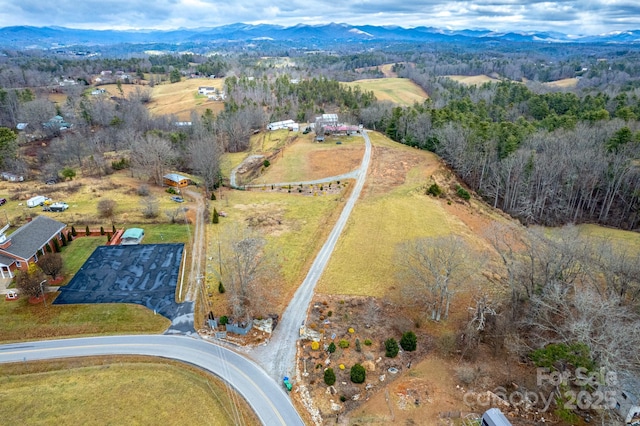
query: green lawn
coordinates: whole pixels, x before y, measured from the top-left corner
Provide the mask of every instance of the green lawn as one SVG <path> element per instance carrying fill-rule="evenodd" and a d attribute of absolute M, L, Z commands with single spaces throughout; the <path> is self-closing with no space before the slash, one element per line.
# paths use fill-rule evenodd
<path fill-rule="evenodd" d="M 0 341 L 5 342 L 77 336 L 82 335 L 113 334 L 149 333 L 162 333 L 170 324 L 170 320 L 160 315 L 154 315 L 152 311 L 138 305 L 120 304 L 55 305 L 50 304 L 56 296 L 49 292 L 46 304 L 30 305 L 26 297 L 15 301 L 0 301 Z"/>

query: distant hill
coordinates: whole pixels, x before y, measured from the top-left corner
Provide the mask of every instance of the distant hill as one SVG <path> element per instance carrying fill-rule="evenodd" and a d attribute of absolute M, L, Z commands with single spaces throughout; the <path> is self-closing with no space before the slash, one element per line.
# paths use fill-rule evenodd
<path fill-rule="evenodd" d="M 72 46 L 104 46 L 120 44 L 179 43 L 229 43 L 265 41 L 286 42 L 293 46 L 329 46 L 341 43 L 397 42 L 458 42 L 499 41 L 541 43 L 608 43 L 631 44 L 640 43 L 640 30 L 634 30 L 586 36 L 573 36 L 555 32 L 495 32 L 487 30 L 449 30 L 431 27 L 406 28 L 395 26 L 354 25 L 334 23 L 319 25 L 308 25 L 300 24 L 288 27 L 268 24 L 254 25 L 237 23 L 218 27 L 169 30 L 170 31 L 154 30 L 120 31 L 114 30 L 84 30 L 61 27 L 43 27 L 17 26 L 0 28 L 0 46 L 7 48 L 18 48 L 56 49 Z"/>

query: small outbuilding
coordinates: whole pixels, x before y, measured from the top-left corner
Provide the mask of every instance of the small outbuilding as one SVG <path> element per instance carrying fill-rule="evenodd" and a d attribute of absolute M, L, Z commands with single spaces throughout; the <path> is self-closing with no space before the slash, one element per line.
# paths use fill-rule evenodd
<path fill-rule="evenodd" d="M 128 228 L 122 235 L 120 245 L 135 245 L 140 244 L 144 236 L 144 230 L 140 228 Z"/>
<path fill-rule="evenodd" d="M 187 186 L 192 182 L 189 178 L 176 173 L 171 173 L 163 176 L 163 183 L 164 185 L 178 188 L 182 188 Z"/>

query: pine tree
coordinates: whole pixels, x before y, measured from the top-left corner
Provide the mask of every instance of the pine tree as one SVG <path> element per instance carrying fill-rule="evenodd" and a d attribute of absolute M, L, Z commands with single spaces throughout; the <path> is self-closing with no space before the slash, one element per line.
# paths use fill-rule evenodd
<path fill-rule="evenodd" d="M 70 244 L 71 241 L 73 241 L 73 236 L 72 231 L 68 231 L 67 234 L 67 240 Z"/>
<path fill-rule="evenodd" d="M 53 241 L 54 247 L 54 251 L 57 253 L 61 252 L 60 245 L 57 238 L 54 238 Z"/>
<path fill-rule="evenodd" d="M 72 226 L 71 231 L 72 236 L 75 237 L 77 236 L 77 232 L 74 226 Z"/>
<path fill-rule="evenodd" d="M 104 227 L 102 225 L 100 228 L 100 233 L 101 235 L 105 235 Z"/>
<path fill-rule="evenodd" d="M 212 223 L 214 224 L 218 224 L 219 222 L 219 215 L 216 208 L 214 208 L 213 215 Z"/>
<path fill-rule="evenodd" d="M 65 233 L 61 233 L 60 236 L 62 244 L 62 246 L 67 246 L 67 240 L 65 235 L 63 234 Z"/>
<path fill-rule="evenodd" d="M 86 231 L 86 236 L 89 236 L 90 234 L 90 230 L 88 224 L 86 227 L 85 233 Z"/>

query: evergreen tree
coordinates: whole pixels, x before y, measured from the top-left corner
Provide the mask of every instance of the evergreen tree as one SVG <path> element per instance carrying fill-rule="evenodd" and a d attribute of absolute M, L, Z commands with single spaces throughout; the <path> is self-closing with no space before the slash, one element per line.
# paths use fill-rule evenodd
<path fill-rule="evenodd" d="M 219 222 L 219 215 L 216 209 L 217 208 L 214 208 L 213 215 L 212 223 L 214 224 L 218 224 Z"/>
<path fill-rule="evenodd" d="M 336 381 L 336 377 L 335 373 L 332 368 L 327 368 L 324 372 L 324 382 L 329 386 L 333 385 Z"/>

